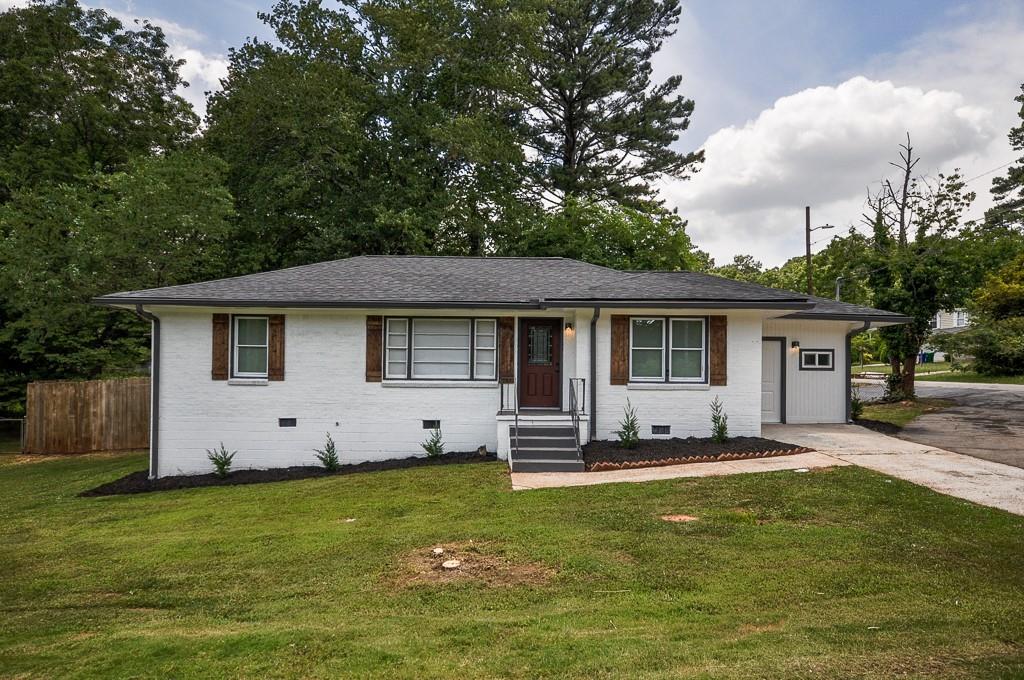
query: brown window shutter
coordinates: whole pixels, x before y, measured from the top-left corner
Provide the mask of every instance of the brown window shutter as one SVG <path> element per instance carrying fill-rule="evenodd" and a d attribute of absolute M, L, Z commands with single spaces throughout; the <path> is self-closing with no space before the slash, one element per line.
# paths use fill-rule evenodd
<path fill-rule="evenodd" d="M 723 315 L 710 316 L 710 386 L 725 386 L 727 382 L 727 316 Z"/>
<path fill-rule="evenodd" d="M 269 315 L 268 380 L 273 381 L 283 381 L 285 373 L 285 315 Z"/>
<path fill-rule="evenodd" d="M 617 385 L 624 385 L 628 383 L 629 375 L 629 317 L 625 315 L 611 315 L 611 353 L 610 384 Z"/>
<path fill-rule="evenodd" d="M 229 341 L 230 335 L 229 328 L 230 318 L 228 314 L 212 314 L 212 380 L 227 380 L 229 376 Z"/>
<path fill-rule="evenodd" d="M 515 322 L 513 317 L 502 317 L 498 319 L 499 331 L 499 383 L 514 383 L 515 367 L 514 327 Z"/>
<path fill-rule="evenodd" d="M 383 373 L 382 363 L 383 359 L 383 316 L 372 316 L 367 315 L 366 320 L 366 367 L 365 378 L 366 382 L 381 382 Z"/>

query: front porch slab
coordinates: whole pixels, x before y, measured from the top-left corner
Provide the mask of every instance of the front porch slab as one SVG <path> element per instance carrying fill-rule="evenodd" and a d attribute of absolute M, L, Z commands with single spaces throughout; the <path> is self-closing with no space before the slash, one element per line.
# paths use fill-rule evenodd
<path fill-rule="evenodd" d="M 613 471 L 566 473 L 511 473 L 512 490 L 522 490 L 603 484 L 625 482 L 640 482 L 689 477 L 705 477 L 760 472 L 818 468 L 849 465 L 851 463 L 820 453 L 812 452 L 776 457 L 734 461 L 724 461 Z"/>

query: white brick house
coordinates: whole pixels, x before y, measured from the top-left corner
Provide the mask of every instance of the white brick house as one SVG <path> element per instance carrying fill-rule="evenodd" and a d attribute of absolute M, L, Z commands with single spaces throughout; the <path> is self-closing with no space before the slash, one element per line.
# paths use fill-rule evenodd
<path fill-rule="evenodd" d="M 906 318 L 887 312 L 689 272 L 623 272 L 562 258 L 360 257 L 235 278 L 102 296 L 96 303 L 134 310 L 153 322 L 153 408 L 150 473 L 153 477 L 210 472 L 206 451 L 222 442 L 237 454 L 235 468 L 317 464 L 313 454 L 330 432 L 346 463 L 416 455 L 430 429 L 439 426 L 449 451 L 469 451 L 484 446 L 521 469 L 582 469 L 577 442 L 613 438 L 627 400 L 637 408 L 643 437 L 709 436 L 709 402 L 719 396 L 728 414 L 731 434 L 758 436 L 763 422 L 845 422 L 848 417 L 848 342 L 851 335 L 870 327 L 904 322 Z"/>

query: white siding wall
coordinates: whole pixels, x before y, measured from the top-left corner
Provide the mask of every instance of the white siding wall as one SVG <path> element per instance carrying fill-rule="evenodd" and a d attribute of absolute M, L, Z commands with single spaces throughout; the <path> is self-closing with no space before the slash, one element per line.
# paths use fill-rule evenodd
<path fill-rule="evenodd" d="M 846 423 L 846 380 L 847 360 L 845 352 L 845 336 L 850 329 L 860 325 L 842 321 L 784 320 L 767 320 L 764 324 L 764 336 L 785 336 L 786 370 L 786 419 L 788 423 L 800 424 L 813 423 Z M 808 371 L 799 369 L 799 351 L 790 347 L 794 340 L 799 341 L 801 347 L 809 349 L 835 349 L 834 371 Z"/>
<path fill-rule="evenodd" d="M 610 318 L 613 313 L 640 316 L 701 316 L 724 313 L 716 310 L 654 310 L 648 309 L 622 310 L 603 309 L 598 322 L 597 368 L 597 440 L 615 439 L 627 398 L 637 410 L 643 438 L 651 438 L 651 425 L 671 425 L 671 437 L 711 436 L 710 404 L 716 396 L 720 396 L 727 414 L 730 434 L 737 436 L 759 436 L 761 431 L 760 415 L 761 393 L 761 314 L 756 312 L 728 312 L 727 386 L 715 387 L 691 385 L 610 385 Z"/>

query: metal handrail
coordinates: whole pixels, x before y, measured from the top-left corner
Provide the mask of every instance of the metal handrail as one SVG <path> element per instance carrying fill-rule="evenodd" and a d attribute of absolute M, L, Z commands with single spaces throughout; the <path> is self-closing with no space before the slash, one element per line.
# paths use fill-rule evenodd
<path fill-rule="evenodd" d="M 581 410 L 580 405 L 585 403 L 585 378 L 571 378 L 569 382 L 570 394 L 570 414 L 574 433 L 577 456 L 582 457 L 581 441 L 580 436 L 580 416 Z"/>
<path fill-rule="evenodd" d="M 510 439 L 510 446 L 517 455 L 518 451 L 519 409 L 518 410 L 517 388 L 516 383 L 502 383 L 501 388 L 501 402 L 499 406 L 501 413 L 507 413 L 509 409 L 513 412 L 514 418 L 513 432 Z M 510 404 L 511 409 L 507 408 Z"/>

